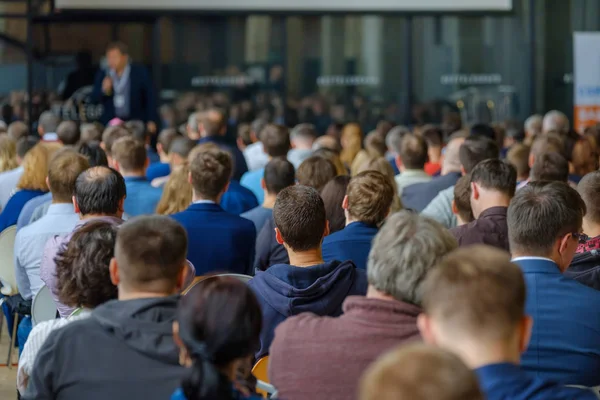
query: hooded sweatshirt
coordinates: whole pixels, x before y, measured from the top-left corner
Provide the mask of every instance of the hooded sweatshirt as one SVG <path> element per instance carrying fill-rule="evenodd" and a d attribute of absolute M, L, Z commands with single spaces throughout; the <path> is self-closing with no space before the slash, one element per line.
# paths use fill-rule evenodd
<path fill-rule="evenodd" d="M 249 283 L 260 303 L 263 315 L 263 326 L 261 334 L 261 348 L 256 355 L 257 359 L 267 355 L 273 338 L 275 328 L 288 317 L 306 312 L 310 312 L 320 316 L 338 316 L 342 314 L 342 305 L 347 296 L 356 295 L 365 295 L 367 290 L 367 282 L 366 271 L 357 269 L 351 261 L 340 262 L 334 261 L 309 267 L 298 267 L 286 264 L 273 265 L 266 272 L 259 272 Z"/>
<path fill-rule="evenodd" d="M 596 290 L 600 290 L 600 249 L 592 249 L 592 250 L 575 255 L 569 267 L 564 273 L 564 275 Z"/>
<path fill-rule="evenodd" d="M 90 400 L 103 399 L 119 400 L 144 399 L 168 399 L 180 384 L 186 372 L 178 363 L 179 352 L 173 340 L 172 324 L 175 319 L 178 300 L 178 296 L 152 298 L 123 301 L 114 300 L 97 307 L 89 318 L 74 322 L 52 333 L 38 355 L 24 399 Z"/>

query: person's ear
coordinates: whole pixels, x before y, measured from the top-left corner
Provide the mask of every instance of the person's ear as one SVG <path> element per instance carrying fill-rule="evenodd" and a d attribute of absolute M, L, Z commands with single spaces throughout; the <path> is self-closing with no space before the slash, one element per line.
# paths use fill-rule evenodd
<path fill-rule="evenodd" d="M 348 197 L 346 194 L 345 196 L 342 203 L 342 207 L 344 210 L 348 210 L 348 204 L 349 206 Z"/>
<path fill-rule="evenodd" d="M 188 183 L 191 184 L 192 184 L 192 173 L 190 172 L 188 172 Z"/>
<path fill-rule="evenodd" d="M 118 210 L 120 214 L 124 213 L 124 202 L 126 198 L 126 196 L 123 197 L 123 198 L 119 200 L 118 206 Z"/>
<path fill-rule="evenodd" d="M 100 142 L 100 146 L 102 149 L 103 150 L 106 152 L 106 146 L 104 142 Z"/>
<path fill-rule="evenodd" d="M 522 354 L 527 350 L 530 340 L 534 323 L 533 319 L 529 316 L 524 316 L 520 323 L 520 331 L 519 344 L 520 348 L 519 349 Z"/>
<path fill-rule="evenodd" d="M 111 281 L 113 285 L 118 286 L 120 282 L 120 278 L 119 269 L 115 257 L 113 257 L 110 262 L 109 267 L 109 272 Z"/>
<path fill-rule="evenodd" d="M 186 288 L 186 283 L 188 280 L 188 273 L 190 272 L 190 268 L 188 268 L 187 260 L 186 260 L 183 265 L 178 275 L 176 283 L 176 292 L 178 293 L 180 292 Z"/>
<path fill-rule="evenodd" d="M 184 346 L 179 334 L 179 326 L 178 321 L 174 320 L 172 325 L 173 339 L 174 342 L 178 348 L 182 348 Z"/>
<path fill-rule="evenodd" d="M 157 146 L 157 151 L 160 155 L 160 153 L 164 153 L 162 144 L 158 143 L 157 142 L 156 148 Z"/>
<path fill-rule="evenodd" d="M 275 228 L 276 240 L 278 244 L 283 245 L 284 243 L 284 241 L 280 231 L 278 228 Z"/>
<path fill-rule="evenodd" d="M 402 166 L 403 165 L 401 159 L 399 155 L 398 154 L 395 158 L 395 162 L 398 169 L 400 169 Z"/>
<path fill-rule="evenodd" d="M 40 124 L 37 129 L 39 135 L 41 138 L 44 134 L 44 130 Z"/>
<path fill-rule="evenodd" d="M 471 182 L 471 186 L 472 198 L 476 200 L 478 200 L 480 197 L 480 192 L 477 183 L 473 182 Z"/>
<path fill-rule="evenodd" d="M 329 220 L 326 220 L 326 224 L 323 236 L 324 237 L 328 236 L 330 233 L 330 227 Z"/>
<path fill-rule="evenodd" d="M 45 180 L 45 182 L 50 191 L 51 191 L 51 188 L 49 182 L 49 177 L 47 176 Z"/>
<path fill-rule="evenodd" d="M 458 215 L 458 209 L 456 205 L 456 201 L 454 200 L 453 199 L 451 204 L 452 212 L 454 215 Z"/>
<path fill-rule="evenodd" d="M 570 243 L 573 239 L 572 234 L 568 233 L 561 238 L 559 239 L 558 248 L 559 255 L 562 257 L 563 255 L 569 251 Z"/>
<path fill-rule="evenodd" d="M 250 132 L 250 140 L 251 140 L 253 144 L 254 143 L 258 141 L 258 137 L 257 137 L 256 133 L 252 132 Z"/>
<path fill-rule="evenodd" d="M 121 172 L 120 165 L 115 159 L 112 159 L 112 161 L 113 167 L 116 171 Z"/>
<path fill-rule="evenodd" d="M 260 183 L 262 189 L 265 190 L 266 190 L 266 184 L 264 178 L 261 178 Z"/>
<path fill-rule="evenodd" d="M 534 168 L 533 167 L 535 160 L 535 156 L 532 154 L 530 154 L 528 160 L 528 164 L 530 168 Z"/>
<path fill-rule="evenodd" d="M 431 320 L 426 314 L 422 313 L 418 316 L 417 322 L 417 326 L 419 330 L 424 342 L 428 344 L 435 345 L 436 343 L 435 337 L 432 328 Z"/>
<path fill-rule="evenodd" d="M 80 209 L 75 196 L 72 196 L 72 202 L 74 206 L 74 210 L 76 214 L 80 214 Z"/>
<path fill-rule="evenodd" d="M 461 164 L 460 171 L 463 176 L 467 175 L 466 170 Z"/>

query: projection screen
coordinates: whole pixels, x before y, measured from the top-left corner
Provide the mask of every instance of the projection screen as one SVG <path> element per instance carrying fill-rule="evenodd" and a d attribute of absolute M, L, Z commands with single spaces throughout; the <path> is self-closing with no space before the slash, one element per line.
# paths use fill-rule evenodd
<path fill-rule="evenodd" d="M 60 9 L 95 10 L 164 10 L 229 11 L 251 11 L 255 10 L 279 12 L 289 11 L 310 12 L 330 11 L 337 12 L 383 11 L 430 12 L 489 11 L 510 11 L 512 7 L 512 0 L 366 0 L 242 0 L 55 0 L 56 7 Z"/>

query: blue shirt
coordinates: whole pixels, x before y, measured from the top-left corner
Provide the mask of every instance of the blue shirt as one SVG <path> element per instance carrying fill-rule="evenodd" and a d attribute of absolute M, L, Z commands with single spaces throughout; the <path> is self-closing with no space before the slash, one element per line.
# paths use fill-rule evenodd
<path fill-rule="evenodd" d="M 241 181 L 240 180 L 241 185 L 247 188 L 252 191 L 258 200 L 259 204 L 262 204 L 264 200 L 264 192 L 261 186 L 261 181 L 264 175 L 264 168 L 262 168 L 257 170 L 248 172 L 243 175 Z"/>
<path fill-rule="evenodd" d="M 353 222 L 347 226 L 342 230 L 325 237 L 323 241 L 322 251 L 323 259 L 327 262 L 335 260 L 343 261 L 350 260 L 360 269 L 366 270 L 368 257 L 371 247 L 372 241 L 378 231 L 378 227 L 359 222 Z"/>
<path fill-rule="evenodd" d="M 526 313 L 532 317 L 534 322 L 531 338 L 527 351 L 522 355 L 521 362 L 523 369 L 532 373 L 538 378 L 555 381 L 564 384 L 592 387 L 600 385 L 600 292 L 564 276 L 554 262 L 548 259 L 536 257 L 524 257 L 513 260 L 523 271 L 527 288 Z"/>
<path fill-rule="evenodd" d="M 18 231 L 15 241 L 15 253 L 14 257 L 15 265 L 15 271 L 18 289 L 23 298 L 27 300 L 33 298 L 44 284 L 40 277 L 40 267 L 46 242 L 53 236 L 66 234 L 72 232 L 74 228 L 79 221 L 79 215 L 75 213 L 73 204 L 69 203 L 65 204 L 54 204 L 50 205 L 47 214 L 39 220 L 25 227 Z"/>
<path fill-rule="evenodd" d="M 257 198 L 250 190 L 242 186 L 236 180 L 231 180 L 227 192 L 225 192 L 221 199 L 220 204 L 224 210 L 232 214 L 239 215 L 256 207 L 259 205 Z"/>
<path fill-rule="evenodd" d="M 11 197 L 0 215 L 0 232 L 13 225 L 16 225 L 18 218 L 23 208 L 28 201 L 34 198 L 45 194 L 45 192 L 38 190 L 19 190 Z"/>
<path fill-rule="evenodd" d="M 233 390 L 231 399 L 234 400 L 260 400 L 263 398 L 253 395 L 249 397 L 244 396 L 238 391 L 234 389 L 231 390 Z M 171 397 L 171 400 L 188 400 L 184 393 L 183 393 L 182 389 L 177 389 L 173 394 Z"/>
<path fill-rule="evenodd" d="M 242 214 L 241 213 L 241 217 L 248 219 L 253 222 L 256 228 L 257 234 L 259 233 L 267 221 L 272 217 L 273 213 L 273 209 L 263 207 L 262 205 Z"/>
<path fill-rule="evenodd" d="M 17 231 L 28 225 L 32 222 L 31 219 L 35 211 L 39 206 L 43 205 L 52 201 L 52 194 L 53 193 L 49 192 L 45 194 L 28 201 L 23 208 L 19 216 L 17 223 Z"/>
<path fill-rule="evenodd" d="M 586 400 L 599 399 L 590 390 L 570 388 L 539 378 L 522 370 L 516 365 L 508 363 L 500 363 L 485 366 L 474 370 L 478 377 L 481 388 L 486 396 L 486 400 Z"/>
<path fill-rule="evenodd" d="M 149 214 L 154 214 L 159 201 L 162 195 L 162 189 L 153 187 L 150 182 L 143 177 L 124 177 L 125 181 L 127 194 L 124 205 L 124 211 L 131 217 Z"/>
<path fill-rule="evenodd" d="M 152 182 L 154 179 L 167 176 L 170 174 L 170 165 L 167 163 L 161 163 L 160 162 L 149 165 L 146 171 L 146 177 L 148 181 Z"/>

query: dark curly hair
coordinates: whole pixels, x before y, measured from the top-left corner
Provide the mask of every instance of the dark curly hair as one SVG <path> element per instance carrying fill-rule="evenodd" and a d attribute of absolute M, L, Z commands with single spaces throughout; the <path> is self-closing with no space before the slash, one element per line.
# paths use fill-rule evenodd
<path fill-rule="evenodd" d="M 117 287 L 112 284 L 109 272 L 109 264 L 114 255 L 114 251 L 117 232 L 117 226 L 112 223 L 103 221 L 92 221 L 84 225 L 75 231 L 68 243 L 60 249 L 55 259 L 60 301 L 66 305 L 76 307 L 94 308 L 110 300 L 117 298 Z"/>

